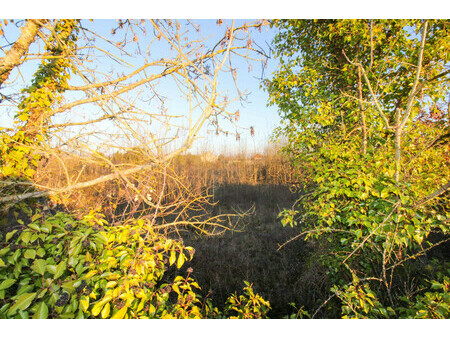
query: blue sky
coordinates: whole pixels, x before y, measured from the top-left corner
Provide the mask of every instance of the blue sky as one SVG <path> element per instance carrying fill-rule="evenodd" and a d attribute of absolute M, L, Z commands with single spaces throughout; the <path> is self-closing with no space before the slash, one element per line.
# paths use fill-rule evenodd
<path fill-rule="evenodd" d="M 226 123 L 221 124 L 222 129 L 229 131 L 229 136 L 222 135 L 216 136 L 211 128 L 204 128 L 199 140 L 193 145 L 192 152 L 196 152 L 208 150 L 217 153 L 232 153 L 238 151 L 244 151 L 248 153 L 262 152 L 267 145 L 270 135 L 279 122 L 279 118 L 275 107 L 266 107 L 267 95 L 260 87 L 261 76 L 269 77 L 276 67 L 276 60 L 268 59 L 265 69 L 259 61 L 251 64 L 253 70 L 249 71 L 249 64 L 243 58 L 232 57 L 233 67 L 238 69 L 237 73 L 239 89 L 248 93 L 248 102 L 231 102 L 228 108 L 229 112 L 240 111 L 239 129 Z M 169 111 L 183 111 L 186 107 L 186 102 L 181 100 L 174 84 L 167 81 L 157 88 L 167 97 L 166 106 Z M 216 25 L 216 20 L 198 20 L 191 20 L 200 26 L 202 35 L 206 37 L 212 36 L 211 41 L 217 41 L 219 36 L 223 36 L 227 25 L 231 25 L 231 20 L 225 20 L 221 26 Z M 269 46 L 276 32 L 265 25 L 260 32 L 254 31 L 252 35 L 253 42 L 269 54 Z M 82 25 L 104 36 L 113 38 L 110 32 L 116 21 L 112 20 L 96 20 L 92 21 L 84 20 Z M 225 76 L 220 78 L 219 90 L 231 98 L 235 96 L 235 86 L 231 76 Z M 0 105 L 0 126 L 9 127 L 14 111 Z M 22 66 L 20 70 L 25 80 L 25 84 L 28 84 L 37 66 L 37 62 L 32 62 Z M 161 49 L 153 47 L 151 51 L 151 59 L 156 60 L 171 53 L 165 46 L 161 45 Z M 105 58 L 105 62 L 98 64 L 99 70 L 107 71 L 112 68 L 119 73 L 122 69 L 116 64 Z M 5 34 L 12 42 L 19 32 L 15 27 L 7 26 Z M 139 35 L 139 42 L 144 49 L 149 36 Z M 143 57 L 132 60 L 137 67 L 143 61 Z M 235 26 L 239 26 L 242 22 L 251 20 L 236 20 Z M 98 44 L 103 48 L 107 49 L 109 44 L 103 43 Z M 255 132 L 253 138 L 250 134 L 250 127 L 254 128 Z M 240 133 L 240 140 L 236 141 L 234 133 Z M 38 46 L 36 44 L 32 49 L 37 50 Z M 11 75 L 10 79 L 14 78 L 17 73 Z"/>

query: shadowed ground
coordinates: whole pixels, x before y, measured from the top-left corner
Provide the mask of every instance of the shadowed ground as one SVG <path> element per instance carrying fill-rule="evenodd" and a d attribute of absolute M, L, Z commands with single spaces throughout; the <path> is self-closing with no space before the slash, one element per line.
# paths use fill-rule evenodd
<path fill-rule="evenodd" d="M 238 232 L 227 232 L 223 235 L 210 237 L 196 237 L 187 235 L 183 236 L 186 244 L 194 247 L 196 251 L 194 258 L 190 265 L 194 270 L 193 276 L 202 287 L 203 297 L 211 290 L 213 302 L 217 307 L 223 304 L 228 296 L 236 291 L 242 290 L 244 279 L 254 284 L 254 290 L 271 302 L 272 310 L 269 314 L 271 318 L 280 318 L 296 311 L 289 303 L 306 304 L 315 296 L 307 293 L 311 283 L 320 283 L 314 275 L 314 271 L 317 267 L 308 267 L 306 260 L 311 249 L 306 243 L 301 240 L 293 241 L 278 252 L 278 247 L 289 239 L 299 233 L 299 229 L 283 228 L 277 217 L 279 212 L 284 208 L 291 208 L 298 195 L 291 192 L 287 186 L 258 184 L 260 185 L 224 185 L 215 190 L 215 200 L 219 202 L 211 213 L 221 213 L 232 212 L 237 209 L 246 210 L 254 205 L 254 213 L 244 219 L 245 228 Z"/>

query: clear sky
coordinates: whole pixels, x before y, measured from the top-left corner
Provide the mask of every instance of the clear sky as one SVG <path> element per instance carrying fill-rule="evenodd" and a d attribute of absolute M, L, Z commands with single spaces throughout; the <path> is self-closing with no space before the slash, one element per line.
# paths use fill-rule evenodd
<path fill-rule="evenodd" d="M 237 127 L 223 122 L 221 128 L 230 132 L 229 136 L 216 135 L 212 127 L 204 128 L 200 136 L 192 148 L 191 152 L 211 151 L 218 153 L 232 153 L 238 151 L 244 151 L 249 154 L 263 151 L 273 130 L 279 124 L 279 118 L 275 107 L 267 107 L 267 93 L 260 88 L 262 78 L 269 77 L 276 67 L 276 60 L 269 58 L 265 66 L 260 62 L 252 62 L 250 71 L 248 61 L 234 56 L 231 60 L 233 67 L 237 68 L 237 83 L 241 91 L 248 93 L 247 102 L 231 102 L 227 109 L 231 112 L 240 111 L 240 117 Z M 168 81 L 160 84 L 159 89 L 163 95 L 167 97 L 166 106 L 169 112 L 181 112 L 186 109 L 186 102 L 182 100 L 174 83 Z M 225 20 L 221 26 L 217 25 L 215 20 L 196 19 L 191 21 L 200 25 L 201 33 L 204 37 L 210 37 L 210 43 L 214 43 L 224 35 L 227 26 L 231 25 L 231 20 Z M 17 86 L 4 89 L 4 93 L 15 91 L 29 83 L 32 76 L 36 69 L 38 62 L 31 62 L 20 67 L 20 76 L 18 72 L 11 74 L 10 79 L 18 79 Z M 274 30 L 265 25 L 260 31 L 254 30 L 251 36 L 253 43 L 263 49 L 270 56 L 270 44 L 275 34 Z M 113 38 L 110 28 L 115 26 L 116 20 L 82 20 L 83 26 L 107 38 Z M 231 98 L 235 97 L 235 85 L 231 76 L 222 76 L 219 81 L 219 90 Z M 15 110 L 1 103 L 0 108 L 0 126 L 10 127 Z M 171 54 L 166 45 L 152 45 L 151 54 L 151 59 L 158 60 Z M 5 36 L 8 40 L 0 39 L 2 46 L 16 38 L 19 31 L 14 26 L 8 25 L 5 30 Z M 115 72 L 121 72 L 121 67 L 106 59 L 104 63 L 99 63 L 97 70 L 107 71 L 113 68 Z M 145 48 L 149 36 L 139 35 L 139 43 L 141 48 Z M 240 19 L 235 21 L 235 27 L 243 24 L 245 20 Z M 144 60 L 138 58 L 133 60 L 135 67 Z M 102 48 L 108 48 L 107 44 L 96 40 Z M 250 127 L 254 127 L 254 135 L 251 136 Z M 237 141 L 235 133 L 239 133 L 241 137 Z M 36 52 L 39 47 L 35 45 L 32 50 Z M 88 107 L 90 113 L 93 107 Z"/>

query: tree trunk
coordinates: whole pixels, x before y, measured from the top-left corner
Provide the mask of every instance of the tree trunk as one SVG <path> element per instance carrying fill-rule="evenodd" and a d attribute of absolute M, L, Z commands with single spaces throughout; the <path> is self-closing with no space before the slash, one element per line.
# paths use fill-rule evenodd
<path fill-rule="evenodd" d="M 401 151 L 401 138 L 402 130 L 398 124 L 395 130 L 395 137 L 394 141 L 395 149 L 395 173 L 394 178 L 396 183 L 399 183 L 400 171 Z"/>
<path fill-rule="evenodd" d="M 21 59 L 28 51 L 29 47 L 34 40 L 41 26 L 39 20 L 31 19 L 32 20 L 27 20 L 25 25 L 22 29 L 21 34 L 17 40 L 3 58 L 0 59 L 0 86 L 7 80 L 12 70 L 15 66 L 19 65 Z"/>
<path fill-rule="evenodd" d="M 358 81 L 359 101 L 360 110 L 361 122 L 362 146 L 362 151 L 363 155 L 366 155 L 367 149 L 367 129 L 365 115 L 363 107 L 363 101 L 362 86 L 361 73 L 361 69 L 362 68 L 358 67 Z"/>

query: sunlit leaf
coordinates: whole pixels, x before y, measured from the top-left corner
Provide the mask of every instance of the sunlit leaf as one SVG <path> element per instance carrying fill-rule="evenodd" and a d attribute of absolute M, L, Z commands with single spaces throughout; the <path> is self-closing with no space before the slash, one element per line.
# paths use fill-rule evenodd
<path fill-rule="evenodd" d="M 22 311 L 28 308 L 35 297 L 36 296 L 36 292 L 32 293 L 25 293 L 18 297 L 15 304 L 9 309 L 8 314 L 8 315 L 12 315 L 13 314 L 18 310 L 22 310 Z"/>
<path fill-rule="evenodd" d="M 41 302 L 37 310 L 33 316 L 34 319 L 46 319 L 48 316 L 48 308 L 45 302 Z"/>

